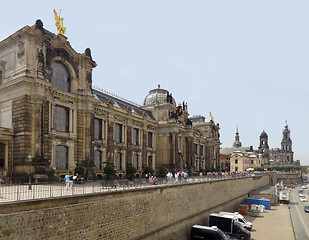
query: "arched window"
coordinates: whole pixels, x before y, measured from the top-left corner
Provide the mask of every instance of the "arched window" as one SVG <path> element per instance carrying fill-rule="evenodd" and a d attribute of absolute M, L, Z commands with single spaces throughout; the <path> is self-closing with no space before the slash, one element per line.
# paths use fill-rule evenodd
<path fill-rule="evenodd" d="M 52 71 L 51 82 L 54 86 L 64 91 L 70 92 L 70 78 L 69 73 L 66 67 L 62 64 L 58 62 L 53 62 L 51 68 L 52 66 Z"/>
<path fill-rule="evenodd" d="M 56 169 L 68 169 L 68 147 L 60 145 L 58 145 L 57 147 L 56 145 L 55 156 Z"/>
<path fill-rule="evenodd" d="M 95 150 L 94 153 L 94 168 L 97 170 L 101 169 L 101 151 Z"/>
<path fill-rule="evenodd" d="M 117 152 L 116 155 L 116 170 L 121 170 L 122 168 L 122 154 L 119 152 Z"/>

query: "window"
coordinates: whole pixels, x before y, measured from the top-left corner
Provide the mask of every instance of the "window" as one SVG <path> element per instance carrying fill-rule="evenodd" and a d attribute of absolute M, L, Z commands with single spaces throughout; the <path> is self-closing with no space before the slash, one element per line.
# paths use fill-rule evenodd
<path fill-rule="evenodd" d="M 122 128 L 123 128 L 121 124 L 115 124 L 115 140 L 117 143 L 121 143 L 122 141 Z"/>
<path fill-rule="evenodd" d="M 95 140 L 102 139 L 102 120 L 100 119 L 95 118 L 94 121 L 94 138 Z"/>
<path fill-rule="evenodd" d="M 133 136 L 132 143 L 134 145 L 139 145 L 139 129 L 135 128 L 134 127 L 132 132 Z"/>
<path fill-rule="evenodd" d="M 138 156 L 139 155 L 135 154 L 133 156 L 133 165 L 138 171 Z"/>
<path fill-rule="evenodd" d="M 64 132 L 68 132 L 69 130 L 69 110 L 66 108 L 58 106 L 54 106 L 54 129 L 58 131 Z"/>
<path fill-rule="evenodd" d="M 95 150 L 94 153 L 94 169 L 98 170 L 101 169 L 101 151 Z"/>
<path fill-rule="evenodd" d="M 56 145 L 56 160 L 55 158 L 56 165 L 56 169 L 68 169 L 68 148 L 65 146 L 58 145 L 57 147 Z"/>
<path fill-rule="evenodd" d="M 122 154 L 118 152 L 116 152 L 116 170 L 121 170 L 122 168 Z"/>
<path fill-rule="evenodd" d="M 251 164 L 255 163 L 253 162 L 255 161 L 251 160 Z"/>
<path fill-rule="evenodd" d="M 70 92 L 70 81 L 69 74 L 66 67 L 62 64 L 58 62 L 53 62 L 52 65 L 52 70 L 51 83 L 56 87 L 64 91 Z"/>
<path fill-rule="evenodd" d="M 198 144 L 195 144 L 195 153 L 197 156 L 198 152 Z"/>
<path fill-rule="evenodd" d="M 238 164 L 238 159 L 235 159 L 235 164 Z"/>
<path fill-rule="evenodd" d="M 3 81 L 3 74 L 1 69 L 0 72 L 0 85 Z"/>
<path fill-rule="evenodd" d="M 1 143 L 0 144 L 0 170 L 2 167 L 2 170 L 5 166 L 5 145 Z"/>
<path fill-rule="evenodd" d="M 152 132 L 148 132 L 148 147 L 153 147 L 153 133 Z"/>
<path fill-rule="evenodd" d="M 200 153 L 202 157 L 204 155 L 204 151 L 202 150 L 204 150 L 203 146 L 200 146 Z"/>
<path fill-rule="evenodd" d="M 148 166 L 152 166 L 153 162 L 153 156 L 149 155 L 151 156 L 148 156 Z"/>

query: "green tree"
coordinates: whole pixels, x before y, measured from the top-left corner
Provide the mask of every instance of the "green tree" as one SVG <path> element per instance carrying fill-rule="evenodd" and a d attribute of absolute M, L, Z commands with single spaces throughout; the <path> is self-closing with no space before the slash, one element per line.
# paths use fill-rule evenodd
<path fill-rule="evenodd" d="M 145 175 L 146 174 L 150 174 L 149 173 L 153 174 L 154 172 L 153 168 L 151 166 L 147 166 L 144 170 Z"/>
<path fill-rule="evenodd" d="M 75 174 L 78 174 L 79 176 L 83 176 L 83 175 L 85 172 L 85 168 L 82 166 L 76 166 L 75 171 L 74 169 Z"/>
<path fill-rule="evenodd" d="M 167 173 L 167 168 L 165 166 L 161 166 L 159 169 L 159 176 L 161 177 L 165 177 Z"/>
<path fill-rule="evenodd" d="M 115 170 L 113 166 L 112 165 L 108 165 L 104 167 L 104 173 L 108 175 L 109 176 L 114 175 L 115 174 Z"/>

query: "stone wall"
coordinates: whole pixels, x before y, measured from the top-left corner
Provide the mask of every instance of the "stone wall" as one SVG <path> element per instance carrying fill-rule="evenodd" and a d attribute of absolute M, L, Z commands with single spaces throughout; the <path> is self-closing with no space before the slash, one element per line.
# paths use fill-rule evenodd
<path fill-rule="evenodd" d="M 130 190 L 121 192 L 110 192 L 97 194 L 42 200 L 36 200 L 15 204 L 0 204 L 0 239 L 92 239 L 188 239 L 190 229 L 193 224 L 207 224 L 209 213 L 224 210 L 236 210 L 238 206 L 244 199 L 249 191 L 269 185 L 269 176 L 229 180 L 162 187 L 158 186 L 153 188 Z"/>

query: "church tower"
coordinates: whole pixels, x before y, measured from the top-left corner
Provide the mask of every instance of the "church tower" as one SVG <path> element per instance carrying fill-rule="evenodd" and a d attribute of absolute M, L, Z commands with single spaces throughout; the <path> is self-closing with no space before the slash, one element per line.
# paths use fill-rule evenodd
<path fill-rule="evenodd" d="M 264 163 L 268 163 L 269 159 L 269 152 L 268 137 L 267 133 L 263 130 L 263 131 L 260 136 L 260 144 L 258 148 L 259 153 L 262 154 L 263 160 L 264 158 Z"/>
<path fill-rule="evenodd" d="M 240 142 L 239 137 L 238 126 L 236 129 L 235 142 L 233 143 L 233 147 L 238 148 L 242 147 L 242 143 Z"/>
<path fill-rule="evenodd" d="M 281 142 L 281 153 L 282 153 L 281 157 L 281 161 L 284 162 L 293 162 L 293 154 L 294 154 L 292 150 L 292 141 L 290 137 L 290 131 L 288 127 L 287 120 L 286 122 L 285 129 L 284 127 L 282 134 L 283 132 L 283 138 Z"/>

